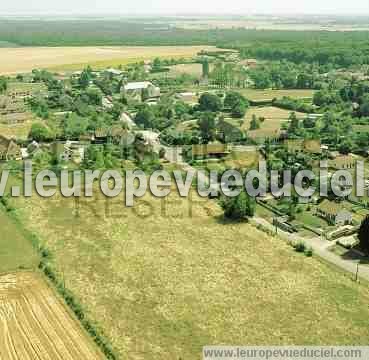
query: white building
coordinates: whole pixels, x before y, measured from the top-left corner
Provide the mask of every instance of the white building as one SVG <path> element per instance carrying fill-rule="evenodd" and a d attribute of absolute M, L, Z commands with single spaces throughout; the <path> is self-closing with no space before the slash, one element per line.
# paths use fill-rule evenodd
<path fill-rule="evenodd" d="M 121 90 L 124 95 L 130 98 L 142 101 L 153 98 L 159 98 L 160 96 L 160 88 L 155 86 L 151 82 L 147 81 L 144 81 L 140 82 L 130 82 L 124 85 L 123 84 L 122 90 Z"/>

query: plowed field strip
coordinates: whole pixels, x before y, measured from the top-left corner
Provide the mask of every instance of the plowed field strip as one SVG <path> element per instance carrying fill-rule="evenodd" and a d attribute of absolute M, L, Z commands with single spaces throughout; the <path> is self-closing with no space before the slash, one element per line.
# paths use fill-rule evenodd
<path fill-rule="evenodd" d="M 99 352 L 77 322 L 66 309 L 46 283 L 38 274 L 21 273 L 0 278 L 0 316 L 0 360 L 60 360 L 101 359 L 105 358 Z"/>

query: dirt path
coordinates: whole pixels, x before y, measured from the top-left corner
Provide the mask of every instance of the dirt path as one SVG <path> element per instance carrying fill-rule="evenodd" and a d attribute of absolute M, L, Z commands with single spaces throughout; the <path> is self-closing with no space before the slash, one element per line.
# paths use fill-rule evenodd
<path fill-rule="evenodd" d="M 59 360 L 100 359 L 104 358 L 76 320 L 70 314 L 45 281 L 39 274 L 26 272 L 6 275 L 0 277 L 0 360 Z"/>

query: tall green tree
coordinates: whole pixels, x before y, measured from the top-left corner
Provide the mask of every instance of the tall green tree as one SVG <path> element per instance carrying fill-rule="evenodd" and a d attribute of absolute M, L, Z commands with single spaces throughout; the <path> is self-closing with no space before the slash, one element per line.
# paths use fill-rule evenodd
<path fill-rule="evenodd" d="M 360 228 L 359 227 L 358 237 L 360 242 L 360 246 L 362 250 L 369 254 L 369 216 L 367 216 L 362 222 Z"/>
<path fill-rule="evenodd" d="M 220 201 L 220 205 L 224 212 L 224 216 L 227 218 L 239 221 L 241 221 L 249 217 L 253 217 L 255 212 L 255 200 L 248 195 L 245 191 L 241 191 L 239 195 L 235 197 L 222 197 Z"/>
<path fill-rule="evenodd" d="M 205 93 L 200 96 L 199 103 L 200 110 L 205 111 L 217 112 L 221 110 L 222 108 L 222 103 L 221 99 L 217 95 L 209 93 Z"/>
<path fill-rule="evenodd" d="M 213 113 L 209 112 L 206 112 L 202 113 L 197 123 L 200 131 L 200 135 L 202 139 L 202 142 L 206 144 L 213 140 L 214 140 L 216 127 L 215 116 Z"/>

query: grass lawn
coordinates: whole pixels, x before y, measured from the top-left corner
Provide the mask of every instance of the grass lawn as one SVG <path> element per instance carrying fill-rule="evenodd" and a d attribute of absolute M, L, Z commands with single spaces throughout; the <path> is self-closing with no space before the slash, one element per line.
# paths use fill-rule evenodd
<path fill-rule="evenodd" d="M 204 344 L 307 344 L 364 345 L 368 343 L 369 291 L 366 283 L 353 283 L 349 277 L 314 258 L 308 258 L 296 253 L 282 241 L 268 236 L 248 224 L 225 224 L 217 219 L 221 212 L 213 200 L 201 200 L 193 195 L 193 201 L 172 194 L 167 202 L 147 195 L 141 199 L 133 209 L 124 207 L 122 198 L 108 200 L 101 196 L 94 199 L 82 199 L 78 207 L 73 200 L 60 197 L 42 200 L 35 196 L 29 199 L 18 198 L 13 200 L 20 212 L 22 220 L 27 227 L 36 232 L 53 253 L 52 266 L 62 273 L 67 287 L 83 302 L 88 317 L 97 320 L 111 340 L 122 358 L 137 359 L 194 359 L 200 356 Z"/>
<path fill-rule="evenodd" d="M 313 97 L 314 91 L 312 90 L 301 90 L 297 89 L 285 90 L 267 90 L 247 89 L 243 89 L 238 91 L 248 99 L 254 101 L 271 101 L 275 98 L 279 99 L 286 96 L 296 99 L 306 98 L 307 99 Z"/>
<path fill-rule="evenodd" d="M 316 216 L 311 212 L 307 211 L 303 211 L 299 213 L 296 213 L 296 220 L 299 222 L 318 229 L 325 229 L 329 227 L 329 224 L 323 219 Z"/>

